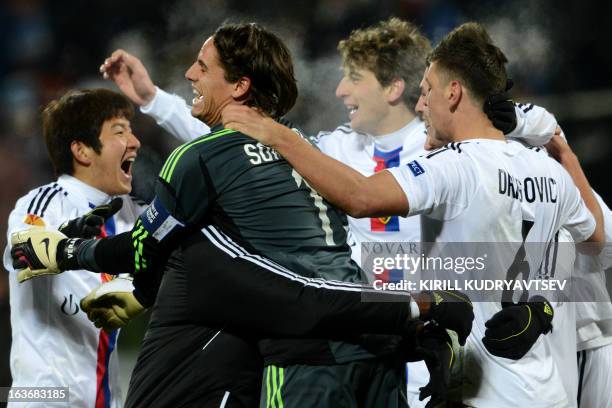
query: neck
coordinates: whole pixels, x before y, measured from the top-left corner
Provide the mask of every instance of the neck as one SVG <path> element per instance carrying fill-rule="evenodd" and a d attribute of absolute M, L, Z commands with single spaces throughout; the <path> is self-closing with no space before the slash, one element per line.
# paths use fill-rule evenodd
<path fill-rule="evenodd" d="M 96 177 L 90 172 L 88 167 L 78 165 L 74 165 L 74 172 L 71 176 L 83 183 L 88 185 L 94 188 L 98 189 L 96 182 Z"/>
<path fill-rule="evenodd" d="M 504 133 L 494 127 L 492 123 L 483 111 L 478 111 L 474 109 L 474 110 L 465 114 L 456 116 L 453 126 L 453 130 L 451 138 L 453 142 L 479 138 L 482 139 L 505 140 Z"/>
<path fill-rule="evenodd" d="M 391 107 L 386 117 L 379 125 L 375 131 L 370 134 L 375 137 L 391 134 L 404 127 L 415 118 L 414 113 L 407 108 L 404 103 Z"/>

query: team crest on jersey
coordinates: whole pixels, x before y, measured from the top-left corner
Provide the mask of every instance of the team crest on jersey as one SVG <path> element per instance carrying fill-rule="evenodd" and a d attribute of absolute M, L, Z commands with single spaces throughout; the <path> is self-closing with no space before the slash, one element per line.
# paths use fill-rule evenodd
<path fill-rule="evenodd" d="M 36 226 L 44 227 L 45 225 L 43 219 L 38 216 L 34 214 L 27 214 L 23 222 L 26 224 Z"/>
<path fill-rule="evenodd" d="M 415 160 L 406 164 L 415 177 L 425 173 L 425 171 L 423 167 Z"/>
<path fill-rule="evenodd" d="M 392 217 L 390 216 L 386 217 L 379 217 L 378 219 L 381 223 L 385 225 L 388 224 Z"/>

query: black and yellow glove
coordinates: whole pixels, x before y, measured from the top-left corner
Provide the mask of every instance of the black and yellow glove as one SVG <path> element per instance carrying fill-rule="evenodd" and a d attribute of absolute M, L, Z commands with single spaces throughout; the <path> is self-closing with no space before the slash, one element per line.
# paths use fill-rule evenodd
<path fill-rule="evenodd" d="M 452 341 L 446 330 L 433 324 L 425 324 L 420 321 L 415 321 L 413 326 L 414 330 L 414 334 L 404 336 L 403 347 L 406 347 L 405 354 L 406 360 L 411 362 L 416 361 L 424 361 L 428 369 L 430 376 L 429 381 L 425 386 L 420 388 L 419 400 L 422 401 L 428 397 L 432 397 L 425 407 L 433 407 L 442 402 L 447 400 L 451 369 L 455 361 L 455 357 L 452 345 Z"/>
<path fill-rule="evenodd" d="M 102 227 L 104 223 L 121 209 L 123 203 L 121 198 L 117 197 L 112 200 L 107 204 L 101 205 L 94 208 L 90 211 L 82 216 L 65 222 L 57 229 L 68 238 L 92 238 L 101 234 Z"/>
<path fill-rule="evenodd" d="M 468 296 L 458 291 L 426 291 L 418 294 L 416 298 L 429 303 L 429 309 L 426 313 L 421 313 L 420 320 L 429 321 L 445 329 L 451 330 L 457 333 L 460 345 L 464 345 L 471 331 L 473 320 L 474 319 L 473 306 Z"/>
<path fill-rule="evenodd" d="M 534 296 L 528 302 L 505 307 L 485 323 L 486 329 L 485 336 L 482 340 L 485 347 L 493 355 L 514 360 L 522 358 L 533 346 L 541 334 L 546 334 L 552 330 L 552 322 L 554 315 L 553 309 L 549 302 L 542 296 Z"/>

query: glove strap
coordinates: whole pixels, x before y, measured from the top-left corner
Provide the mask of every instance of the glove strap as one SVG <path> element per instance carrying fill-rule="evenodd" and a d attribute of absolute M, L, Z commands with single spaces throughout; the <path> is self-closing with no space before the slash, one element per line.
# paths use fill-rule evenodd
<path fill-rule="evenodd" d="M 554 315 L 554 311 L 551 304 L 542 296 L 537 295 L 532 297 L 527 304 L 531 309 L 534 314 L 538 319 L 542 325 L 542 333 L 546 334 L 553 330 L 552 322 Z"/>
<path fill-rule="evenodd" d="M 78 260 L 78 252 L 81 245 L 87 240 L 76 238 L 71 238 L 69 239 L 64 239 L 59 242 L 57 250 L 57 262 L 59 269 L 63 271 L 70 270 L 74 270 L 81 269 Z"/>

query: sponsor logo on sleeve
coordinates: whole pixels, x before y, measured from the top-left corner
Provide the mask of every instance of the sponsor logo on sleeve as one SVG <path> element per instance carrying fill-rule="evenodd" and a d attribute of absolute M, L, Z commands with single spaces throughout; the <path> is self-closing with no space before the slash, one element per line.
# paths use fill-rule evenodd
<path fill-rule="evenodd" d="M 410 170 L 415 177 L 425 173 L 425 171 L 423 167 L 417 162 L 419 161 L 414 160 L 414 161 L 407 163 L 407 165 Z"/>

